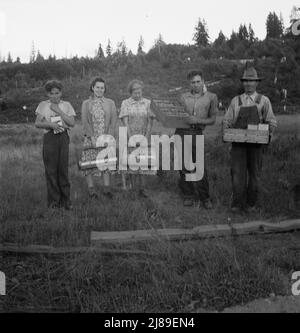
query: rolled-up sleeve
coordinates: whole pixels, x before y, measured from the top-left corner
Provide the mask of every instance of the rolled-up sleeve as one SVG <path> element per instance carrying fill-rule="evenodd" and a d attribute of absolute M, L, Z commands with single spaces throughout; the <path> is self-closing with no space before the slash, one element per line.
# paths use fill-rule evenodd
<path fill-rule="evenodd" d="M 68 116 L 76 116 L 76 113 L 72 105 L 70 105 L 72 104 L 68 102 Z"/>
<path fill-rule="evenodd" d="M 128 104 L 126 100 L 122 102 L 121 106 L 120 115 L 119 113 L 119 118 L 121 119 L 125 117 L 129 116 L 128 108 Z"/>
<path fill-rule="evenodd" d="M 41 104 L 40 102 L 35 111 L 36 116 L 37 115 L 44 116 L 43 108 L 44 104 L 42 101 Z"/>

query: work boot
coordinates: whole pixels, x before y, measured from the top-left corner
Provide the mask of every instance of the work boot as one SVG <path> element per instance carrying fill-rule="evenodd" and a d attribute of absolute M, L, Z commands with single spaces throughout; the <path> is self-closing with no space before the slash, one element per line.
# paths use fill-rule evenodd
<path fill-rule="evenodd" d="M 186 207 L 190 207 L 194 205 L 194 200 L 191 198 L 184 198 L 183 201 L 183 205 Z"/>
<path fill-rule="evenodd" d="M 96 192 L 94 187 L 89 187 L 88 190 L 89 198 L 94 199 L 98 199 L 98 194 Z"/>
<path fill-rule="evenodd" d="M 208 210 L 209 210 L 213 209 L 213 205 L 210 199 L 208 199 L 204 201 L 203 204 L 204 208 Z"/>

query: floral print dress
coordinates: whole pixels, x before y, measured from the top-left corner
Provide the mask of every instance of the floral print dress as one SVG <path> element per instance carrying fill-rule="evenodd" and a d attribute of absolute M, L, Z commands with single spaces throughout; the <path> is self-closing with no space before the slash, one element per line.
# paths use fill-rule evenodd
<path fill-rule="evenodd" d="M 150 118 L 155 118 L 155 115 L 151 112 L 150 107 L 150 100 L 143 98 L 139 101 L 136 101 L 131 98 L 123 101 L 122 104 L 120 113 L 119 118 L 128 117 L 128 125 L 132 135 L 136 135 L 138 134 L 142 135 L 146 135 L 147 127 Z"/>
<path fill-rule="evenodd" d="M 120 120 L 121 119 L 128 116 L 128 126 L 130 130 L 131 135 L 147 135 L 147 130 L 148 124 L 151 118 L 154 120 L 155 116 L 152 112 L 150 107 L 151 101 L 143 97 L 140 101 L 135 101 L 132 97 L 123 101 L 121 106 L 121 110 L 119 116 Z M 147 171 L 138 170 L 131 173 L 139 174 L 137 173 L 143 174 L 147 174 Z M 129 147 L 127 151 L 130 151 Z"/>
<path fill-rule="evenodd" d="M 95 142 L 101 135 L 105 134 L 105 111 L 104 111 L 101 99 L 93 99 L 91 111 L 94 135 Z M 84 137 L 84 141 L 83 146 L 84 149 L 82 155 L 82 162 L 95 161 L 100 150 L 94 148 L 92 149 L 85 149 L 92 146 L 92 140 L 88 137 Z M 91 174 L 95 176 L 101 176 L 102 172 L 97 168 L 95 169 L 90 169 L 82 171 L 85 176 Z"/>

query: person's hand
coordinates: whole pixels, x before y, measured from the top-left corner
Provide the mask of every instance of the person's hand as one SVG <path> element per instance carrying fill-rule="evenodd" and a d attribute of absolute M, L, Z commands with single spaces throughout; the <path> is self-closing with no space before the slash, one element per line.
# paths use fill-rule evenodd
<path fill-rule="evenodd" d="M 57 123 L 53 122 L 52 124 L 51 122 L 51 128 L 56 132 L 60 133 L 64 131 L 64 127 L 62 126 Z"/>
<path fill-rule="evenodd" d="M 189 116 L 186 120 L 186 122 L 190 125 L 198 124 L 199 122 L 198 118 L 194 116 Z"/>
<path fill-rule="evenodd" d="M 56 114 L 60 114 L 61 112 L 60 108 L 59 108 L 58 104 L 52 103 L 51 102 L 50 109 L 56 113 Z"/>

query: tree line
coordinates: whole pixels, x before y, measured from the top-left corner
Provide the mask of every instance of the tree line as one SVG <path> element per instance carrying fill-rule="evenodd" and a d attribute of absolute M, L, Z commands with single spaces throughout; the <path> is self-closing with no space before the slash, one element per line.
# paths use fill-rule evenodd
<path fill-rule="evenodd" d="M 220 31 L 218 37 L 211 43 L 208 28 L 204 19 L 199 19 L 194 29 L 193 44 L 166 44 L 161 33 L 148 52 L 144 52 L 144 39 L 140 37 L 135 55 L 128 47 L 123 39 L 114 50 L 109 39 L 105 47 L 99 44 L 93 57 L 75 57 L 58 59 L 52 54 L 45 59 L 32 43 L 29 63 L 22 63 L 18 57 L 14 62 L 10 54 L 0 62 L 0 90 L 4 92 L 41 87 L 46 80 L 54 77 L 69 82 L 74 86 L 76 79 L 84 80 L 90 77 L 100 74 L 111 81 L 112 90 L 116 98 L 125 89 L 128 80 L 133 77 L 140 77 L 152 90 L 163 91 L 171 87 L 184 85 L 186 72 L 190 69 L 201 67 L 207 81 L 222 80 L 219 85 L 212 87 L 225 102 L 240 89 L 239 78 L 246 60 L 251 60 L 265 79 L 260 87 L 278 106 L 282 101 L 282 90 L 288 90 L 288 103 L 293 104 L 299 104 L 300 76 L 300 38 L 292 34 L 290 26 L 295 20 L 299 19 L 299 11 L 295 6 L 291 13 L 289 26 L 285 27 L 282 17 L 271 11 L 266 18 L 266 36 L 265 40 L 259 40 L 256 36 L 252 25 L 240 24 L 237 31 L 233 31 L 229 38 Z"/>

